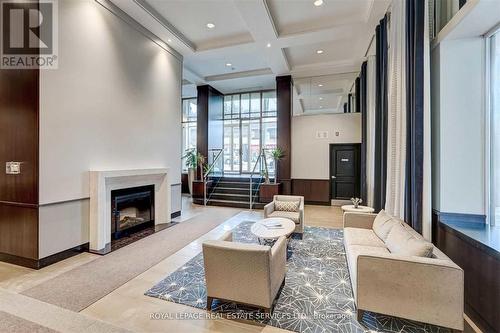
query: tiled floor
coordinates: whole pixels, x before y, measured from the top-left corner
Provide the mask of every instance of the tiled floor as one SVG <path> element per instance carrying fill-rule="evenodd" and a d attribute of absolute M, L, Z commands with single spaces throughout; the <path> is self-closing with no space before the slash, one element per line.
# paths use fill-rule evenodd
<path fill-rule="evenodd" d="M 71 325 L 73 331 L 84 331 L 90 327 L 99 329 L 94 331 L 114 331 L 116 327 L 139 332 L 285 332 L 270 326 L 261 326 L 254 323 L 233 321 L 219 318 L 210 320 L 205 319 L 206 311 L 145 296 L 144 292 L 189 260 L 201 251 L 201 242 L 206 239 L 215 239 L 243 221 L 257 220 L 262 217 L 262 210 L 242 210 L 241 212 L 177 252 L 128 282 L 77 314 L 76 313 L 17 294 L 68 270 L 100 257 L 89 253 L 84 253 L 40 270 L 36 271 L 7 264 L 0 263 L 0 309 L 15 315 L 56 330 L 67 331 Z M 339 207 L 321 206 L 305 206 L 306 225 L 342 228 L 342 213 Z M 188 198 L 183 198 L 183 215 L 175 220 L 188 223 L 189 218 L 202 214 L 213 214 L 213 208 L 193 205 Z M 31 310 L 24 312 L 18 310 L 21 305 Z M 152 316 L 159 316 L 164 319 L 151 319 Z M 44 313 L 46 317 L 35 315 L 38 313 Z M 46 316 L 53 316 L 53 320 L 48 320 Z M 112 325 L 104 326 L 103 322 Z"/>

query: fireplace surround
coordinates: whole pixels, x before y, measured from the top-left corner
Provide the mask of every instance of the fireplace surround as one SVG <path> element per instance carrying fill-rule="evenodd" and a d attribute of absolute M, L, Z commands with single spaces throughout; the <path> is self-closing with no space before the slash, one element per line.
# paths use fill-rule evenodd
<path fill-rule="evenodd" d="M 170 223 L 171 209 L 170 203 L 171 199 L 169 175 L 169 169 L 165 168 L 159 168 L 157 169 L 114 170 L 90 171 L 90 240 L 89 251 L 94 253 L 105 254 L 111 252 L 112 224 L 112 191 L 151 185 L 153 189 L 154 225 Z"/>

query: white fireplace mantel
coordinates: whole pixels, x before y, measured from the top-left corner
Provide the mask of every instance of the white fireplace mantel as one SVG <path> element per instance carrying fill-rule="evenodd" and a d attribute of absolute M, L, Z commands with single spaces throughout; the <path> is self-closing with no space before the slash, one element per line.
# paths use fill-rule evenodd
<path fill-rule="evenodd" d="M 169 168 L 159 168 L 155 169 L 117 170 L 90 170 L 90 251 L 97 253 L 104 254 L 110 252 L 111 236 L 111 191 L 121 189 L 140 186 L 150 185 L 154 185 L 154 198 L 155 204 L 154 215 L 155 225 L 166 223 L 170 222 L 171 213 L 170 200 L 171 196 L 170 191 L 170 185 L 168 177 Z"/>

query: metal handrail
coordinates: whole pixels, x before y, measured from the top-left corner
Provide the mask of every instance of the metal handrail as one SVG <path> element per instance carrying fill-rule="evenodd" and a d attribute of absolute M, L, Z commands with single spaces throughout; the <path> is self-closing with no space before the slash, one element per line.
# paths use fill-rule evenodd
<path fill-rule="evenodd" d="M 207 203 L 211 196 L 207 199 L 207 180 L 209 175 L 218 161 L 223 152 L 223 149 L 214 149 L 211 151 L 219 151 L 216 156 L 214 152 L 213 154 L 213 161 L 211 165 L 210 164 L 203 176 L 204 186 L 204 205 L 206 206 Z"/>
<path fill-rule="evenodd" d="M 253 192 L 254 194 L 253 185 L 253 177 L 256 168 L 259 163 L 263 158 L 264 164 L 264 168 L 269 178 L 269 172 L 266 159 L 265 152 L 266 149 L 262 148 L 261 153 L 258 158 L 250 174 L 250 182 L 249 191 L 250 195 L 249 200 L 249 207 L 252 211 L 254 202 L 253 201 Z M 262 175 L 257 186 L 256 193 L 259 189 L 262 181 Z M 261 167 L 259 171 L 263 171 Z"/>

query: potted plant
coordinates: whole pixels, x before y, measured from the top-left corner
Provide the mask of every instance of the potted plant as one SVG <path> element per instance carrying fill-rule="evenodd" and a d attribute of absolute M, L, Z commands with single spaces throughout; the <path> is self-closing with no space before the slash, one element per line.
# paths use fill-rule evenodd
<path fill-rule="evenodd" d="M 284 158 L 285 155 L 283 150 L 280 147 L 276 147 L 271 151 L 271 155 L 275 163 L 275 176 L 274 181 L 275 185 L 277 183 L 278 169 L 278 164 L 280 160 Z"/>
<path fill-rule="evenodd" d="M 190 194 L 192 194 L 193 193 L 192 188 L 192 184 L 196 177 L 198 163 L 197 154 L 194 148 L 192 149 L 187 149 L 185 155 L 181 158 L 186 159 L 186 165 L 188 169 L 188 185 Z"/>
<path fill-rule="evenodd" d="M 197 165 L 199 168 L 200 173 L 199 178 L 199 180 L 203 181 L 204 179 L 204 175 L 206 171 L 205 166 L 206 159 L 205 156 L 200 153 L 197 153 L 196 156 Z"/>

